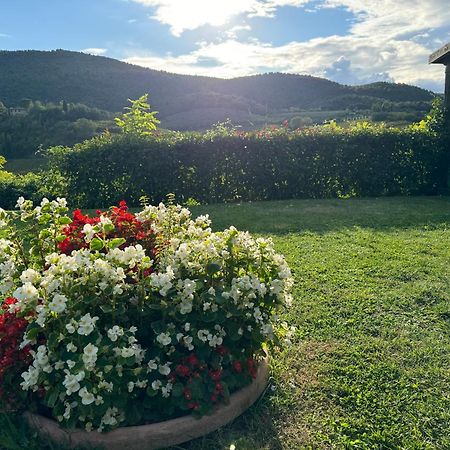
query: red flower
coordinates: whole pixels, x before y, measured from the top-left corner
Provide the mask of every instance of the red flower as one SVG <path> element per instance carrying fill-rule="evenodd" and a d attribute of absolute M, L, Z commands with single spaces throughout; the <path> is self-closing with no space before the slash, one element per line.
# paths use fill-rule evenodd
<path fill-rule="evenodd" d="M 147 255 L 154 259 L 157 257 L 157 251 L 155 241 L 156 237 L 152 228 L 152 224 L 148 221 L 139 221 L 134 214 L 129 212 L 125 201 L 121 201 L 118 206 L 113 207 L 110 211 L 105 212 L 97 210 L 97 217 L 92 217 L 85 215 L 78 209 L 73 212 L 73 217 L 72 222 L 61 231 L 67 237 L 57 245 L 61 253 L 69 254 L 74 250 L 90 247 L 86 241 L 83 229 L 86 224 L 95 225 L 100 222 L 101 215 L 111 219 L 115 229 L 105 234 L 107 238 L 122 238 L 126 241 L 120 248 L 140 243 L 146 251 Z M 152 272 L 147 271 L 147 276 Z"/>
<path fill-rule="evenodd" d="M 187 405 L 187 406 L 189 409 L 198 410 L 200 408 L 200 404 L 197 402 L 189 402 Z"/>
<path fill-rule="evenodd" d="M 188 377 L 190 373 L 190 369 L 188 366 L 184 365 L 180 365 L 176 366 L 175 370 L 178 375 L 182 377 Z"/>
<path fill-rule="evenodd" d="M 215 371 L 211 370 L 210 372 L 210 376 L 213 381 L 218 381 L 220 380 L 222 375 L 222 371 L 221 370 L 217 370 Z"/>
<path fill-rule="evenodd" d="M 183 394 L 185 399 L 187 400 L 191 400 L 192 396 L 191 392 L 190 391 L 186 386 L 183 390 Z"/>
<path fill-rule="evenodd" d="M 224 355 L 228 354 L 229 352 L 228 348 L 223 345 L 219 345 L 221 346 L 218 346 L 216 350 L 219 354 L 223 356 Z"/>
<path fill-rule="evenodd" d="M 186 362 L 192 366 L 193 367 L 197 366 L 199 363 L 197 356 L 193 353 L 186 358 Z"/>
<path fill-rule="evenodd" d="M 0 386 L 2 386 L 0 393 L 0 399 L 13 408 L 17 400 L 14 396 L 14 389 L 18 389 L 18 380 L 20 380 L 20 374 L 28 367 L 31 362 L 30 347 L 26 346 L 21 350 L 19 346 L 23 339 L 24 333 L 27 327 L 28 323 L 25 319 L 17 316 L 16 312 L 10 310 L 10 306 L 16 303 L 16 299 L 10 297 L 5 299 L 1 306 L 2 314 L 0 314 Z M 13 380 L 5 385 L 6 379 Z"/>
<path fill-rule="evenodd" d="M 242 364 L 239 360 L 233 362 L 233 367 L 234 369 L 237 373 L 241 373 L 243 369 Z"/>
<path fill-rule="evenodd" d="M 249 357 L 247 360 L 247 366 L 249 374 L 254 378 L 256 378 L 256 373 L 255 362 L 253 358 Z"/>

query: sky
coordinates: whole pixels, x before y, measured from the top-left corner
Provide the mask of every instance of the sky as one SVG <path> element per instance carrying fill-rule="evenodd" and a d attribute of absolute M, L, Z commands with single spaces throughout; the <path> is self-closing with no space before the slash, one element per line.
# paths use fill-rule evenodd
<path fill-rule="evenodd" d="M 346 84 L 363 84 L 376 81 L 391 81 L 416 85 L 438 92 L 443 92 L 444 70 L 443 65 L 428 65 L 428 55 L 450 41 L 450 0 L 92 0 L 0 0 L 0 50 L 34 49 L 39 50 L 66 49 L 110 57 L 146 67 L 172 72 L 228 78 L 270 72 L 281 72 L 314 75 Z"/>

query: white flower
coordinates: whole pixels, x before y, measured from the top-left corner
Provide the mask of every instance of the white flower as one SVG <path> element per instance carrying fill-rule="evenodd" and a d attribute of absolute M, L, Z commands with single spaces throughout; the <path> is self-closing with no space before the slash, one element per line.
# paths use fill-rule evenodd
<path fill-rule="evenodd" d="M 148 381 L 146 380 L 138 380 L 135 384 L 138 388 L 142 388 L 142 389 L 147 387 Z"/>
<path fill-rule="evenodd" d="M 84 348 L 82 358 L 87 370 L 93 370 L 95 363 L 97 360 L 98 347 L 97 347 L 91 343 L 88 343 Z"/>
<path fill-rule="evenodd" d="M 170 335 L 167 333 L 160 333 L 156 338 L 159 343 L 164 346 L 170 345 L 172 340 L 171 339 Z"/>
<path fill-rule="evenodd" d="M 67 421 L 70 417 L 71 407 L 69 403 L 67 403 L 65 404 L 66 408 L 65 411 L 63 415 L 63 416 Z"/>
<path fill-rule="evenodd" d="M 191 311 L 192 313 L 193 305 L 192 300 L 188 299 L 184 299 L 180 304 L 180 313 L 184 315 L 185 314 L 189 314 Z"/>
<path fill-rule="evenodd" d="M 80 387 L 81 387 L 79 382 L 83 380 L 85 375 L 86 374 L 82 371 L 77 374 L 73 374 L 67 373 L 63 382 L 63 385 L 66 389 L 66 394 L 69 395 L 78 391 L 79 391 Z"/>
<path fill-rule="evenodd" d="M 206 342 L 207 340 L 212 338 L 212 336 L 209 331 L 210 330 L 204 329 L 202 329 L 198 331 L 197 334 L 198 339 L 202 341 L 202 342 Z"/>
<path fill-rule="evenodd" d="M 172 392 L 172 383 L 168 382 L 166 385 L 161 388 L 162 395 L 164 398 L 168 398 L 170 395 L 171 390 Z"/>
<path fill-rule="evenodd" d="M 108 408 L 106 412 L 102 418 L 102 424 L 105 425 L 113 426 L 123 420 L 121 415 L 119 411 L 116 407 Z"/>
<path fill-rule="evenodd" d="M 109 392 L 112 392 L 113 388 L 113 383 L 111 382 L 106 382 L 105 380 L 101 380 L 98 385 L 99 390 L 100 389 L 104 389 Z"/>
<path fill-rule="evenodd" d="M 158 367 L 158 366 L 155 360 L 154 361 L 153 359 L 149 361 L 147 365 L 148 367 L 147 373 L 157 369 Z"/>
<path fill-rule="evenodd" d="M 21 211 L 24 206 L 25 200 L 23 196 L 21 196 L 17 199 L 16 208 L 19 208 Z"/>
<path fill-rule="evenodd" d="M 91 224 L 85 224 L 82 231 L 85 236 L 85 241 L 88 242 L 92 241 L 93 238 L 96 232 L 94 228 Z"/>
<path fill-rule="evenodd" d="M 159 365 L 158 369 L 159 373 L 166 376 L 170 374 L 171 370 L 169 366 L 169 363 L 167 363 L 163 365 Z"/>
<path fill-rule="evenodd" d="M 153 381 L 151 385 L 153 390 L 157 391 L 158 390 L 161 388 L 162 384 L 163 383 L 159 380 L 154 380 L 156 381 Z"/>
<path fill-rule="evenodd" d="M 223 341 L 223 338 L 215 335 L 209 340 L 209 346 L 214 347 L 221 345 Z"/>
<path fill-rule="evenodd" d="M 24 283 L 28 282 L 33 284 L 40 280 L 40 274 L 36 271 L 33 269 L 29 268 L 22 272 L 21 276 L 20 274 L 20 279 L 22 283 Z"/>
<path fill-rule="evenodd" d="M 76 365 L 76 362 L 71 360 L 67 360 L 66 363 L 70 370 L 71 369 Z"/>
<path fill-rule="evenodd" d="M 188 349 L 190 351 L 194 349 L 194 346 L 192 345 L 193 339 L 191 336 L 184 336 L 183 338 L 183 342 L 184 344 Z"/>
<path fill-rule="evenodd" d="M 77 351 L 77 347 L 71 342 L 66 345 L 67 351 L 71 352 L 75 352 Z"/>
<path fill-rule="evenodd" d="M 30 301 L 35 300 L 37 299 L 39 295 L 38 290 L 30 283 L 32 282 L 25 282 L 22 286 L 18 288 L 14 291 L 13 296 L 15 298 L 21 302 L 26 301 Z"/>
<path fill-rule="evenodd" d="M 40 370 L 33 366 L 30 366 L 27 371 L 22 373 L 21 376 L 22 377 L 24 381 L 20 384 L 23 390 L 28 390 L 28 389 L 36 387 L 37 390 L 37 384 Z"/>
<path fill-rule="evenodd" d="M 74 327 L 74 325 L 73 323 L 69 323 L 65 325 L 66 330 L 71 334 L 73 334 L 76 330 L 76 328 L 75 327 L 76 326 L 78 326 L 75 321 L 75 325 Z"/>
<path fill-rule="evenodd" d="M 126 348 L 122 348 L 120 351 L 120 355 L 125 358 L 131 357 L 135 355 L 135 351 L 132 347 L 128 347 Z"/>
<path fill-rule="evenodd" d="M 78 328 L 77 330 L 78 334 L 87 336 L 88 335 L 93 331 L 95 326 L 95 322 L 100 319 L 97 316 L 91 317 L 90 313 L 88 313 L 81 317 L 81 318 L 78 323 Z"/>
<path fill-rule="evenodd" d="M 58 313 L 58 314 L 63 312 L 66 308 L 66 304 L 68 300 L 66 296 L 59 294 L 55 294 L 52 300 L 48 305 L 51 312 L 52 311 Z"/>
<path fill-rule="evenodd" d="M 60 360 L 56 362 L 54 366 L 55 370 L 60 370 L 64 368 L 65 364 L 65 362 L 61 360 Z"/>
<path fill-rule="evenodd" d="M 119 336 L 123 336 L 124 332 L 123 328 L 119 327 L 120 326 L 115 325 L 107 331 L 107 334 L 110 340 L 113 342 L 117 341 L 117 340 Z"/>
<path fill-rule="evenodd" d="M 79 395 L 82 399 L 82 404 L 84 405 L 88 405 L 94 402 L 95 401 L 95 397 L 92 393 L 88 392 L 87 388 L 85 387 L 84 387 L 79 390 Z"/>

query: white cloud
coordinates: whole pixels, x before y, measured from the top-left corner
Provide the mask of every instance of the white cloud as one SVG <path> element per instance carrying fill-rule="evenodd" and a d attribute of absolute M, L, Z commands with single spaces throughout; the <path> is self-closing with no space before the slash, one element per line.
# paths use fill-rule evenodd
<path fill-rule="evenodd" d="M 7 38 L 11 37 L 11 35 L 4 33 L 0 33 L 0 38 Z"/>
<path fill-rule="evenodd" d="M 262 16 L 271 17 L 277 8 L 281 6 L 301 6 L 310 0 L 196 0 L 132 0 L 135 2 L 149 7 L 153 7 L 155 11 L 151 18 L 170 26 L 171 32 L 176 36 L 180 36 L 184 31 L 198 28 L 204 25 L 221 26 L 227 24 L 232 17 L 243 14 L 249 17 Z"/>
<path fill-rule="evenodd" d="M 251 26 L 247 24 L 242 24 L 244 25 L 237 25 L 231 28 L 224 33 L 227 38 L 236 39 L 239 33 L 244 31 L 251 31 Z"/>
<path fill-rule="evenodd" d="M 127 62 L 172 72 L 224 77 L 233 77 L 271 71 L 302 73 L 327 77 L 343 83 L 362 83 L 378 80 L 390 80 L 418 85 L 442 91 L 444 74 L 443 66 L 437 65 L 427 65 L 428 55 L 450 38 L 447 25 L 450 21 L 450 10 L 447 0 L 409 0 L 408 5 L 400 6 L 397 0 L 322 0 L 318 7 L 337 8 L 346 8 L 356 16 L 347 35 L 321 37 L 302 42 L 296 41 L 277 46 L 250 39 L 243 43 L 237 39 L 236 30 L 230 29 L 226 40 L 222 42 L 201 42 L 193 52 L 178 56 L 143 55 L 127 58 Z M 298 6 L 304 2 L 293 0 L 254 1 L 244 0 L 237 2 L 230 0 L 226 3 L 232 11 L 238 2 L 247 14 L 270 15 L 281 4 Z M 133 0 L 153 4 L 170 3 L 173 7 L 176 2 L 168 0 Z M 186 22 L 175 25 L 172 17 L 172 25 L 180 32 L 188 26 Z M 214 60 L 218 63 L 214 66 L 209 63 Z M 193 0 L 194 7 L 200 3 Z M 194 27 L 194 21 L 189 26 Z M 201 63 L 208 60 L 208 64 Z"/>
<path fill-rule="evenodd" d="M 82 50 L 81 51 L 81 52 L 86 53 L 97 56 L 104 55 L 107 51 L 107 49 L 103 48 L 87 48 Z"/>

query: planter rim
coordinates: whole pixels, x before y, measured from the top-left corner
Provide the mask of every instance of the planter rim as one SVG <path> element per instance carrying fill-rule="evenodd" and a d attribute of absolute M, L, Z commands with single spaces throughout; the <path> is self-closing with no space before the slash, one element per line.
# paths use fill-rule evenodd
<path fill-rule="evenodd" d="M 24 416 L 30 427 L 56 443 L 65 445 L 71 449 L 79 446 L 101 448 L 109 450 L 153 450 L 183 443 L 214 431 L 232 421 L 249 408 L 260 396 L 266 388 L 268 380 L 268 356 L 259 362 L 256 377 L 252 383 L 231 395 L 229 404 L 220 406 L 210 415 L 206 415 L 199 419 L 196 419 L 190 415 L 152 424 L 118 428 L 106 433 L 90 432 L 80 429 L 71 430 L 62 428 L 57 422 L 40 415 L 25 411 Z"/>

